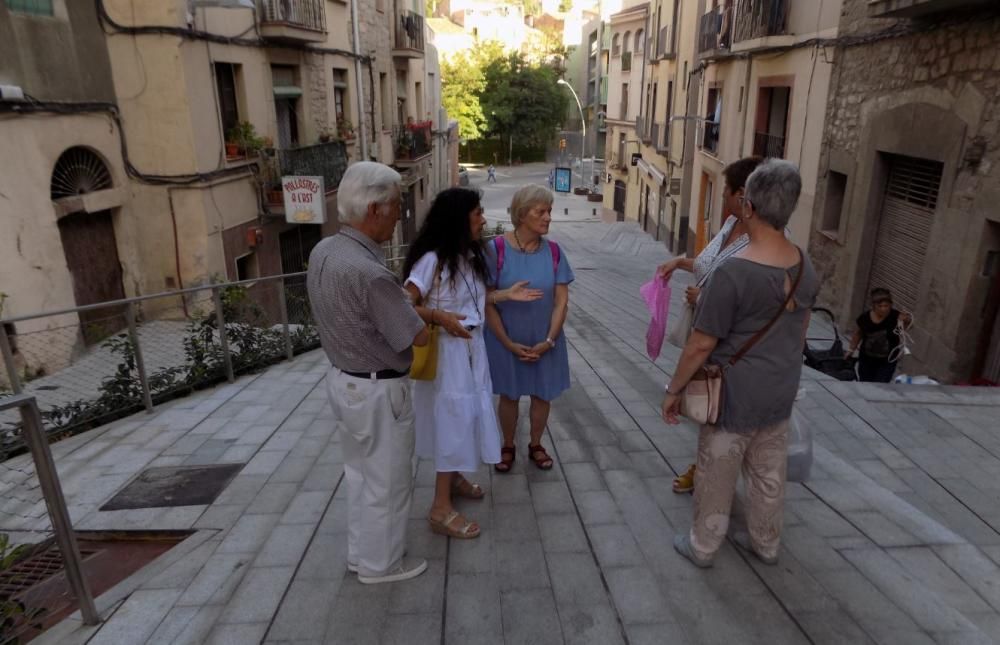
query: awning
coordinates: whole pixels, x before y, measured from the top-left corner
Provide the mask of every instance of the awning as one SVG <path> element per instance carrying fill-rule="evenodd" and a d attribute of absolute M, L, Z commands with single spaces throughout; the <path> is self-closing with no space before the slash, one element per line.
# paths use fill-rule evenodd
<path fill-rule="evenodd" d="M 658 186 L 662 186 L 666 180 L 666 176 L 656 168 L 641 158 L 638 161 L 637 166 L 641 172 L 646 173 L 649 177 L 655 181 Z"/>
<path fill-rule="evenodd" d="M 296 86 L 289 86 L 279 85 L 273 87 L 273 93 L 276 98 L 297 98 L 302 96 L 303 92 L 301 88 Z"/>

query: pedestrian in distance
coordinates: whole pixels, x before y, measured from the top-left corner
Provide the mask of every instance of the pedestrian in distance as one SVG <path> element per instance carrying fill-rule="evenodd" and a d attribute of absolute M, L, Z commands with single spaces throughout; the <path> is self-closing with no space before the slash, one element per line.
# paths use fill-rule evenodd
<path fill-rule="evenodd" d="M 570 386 L 567 341 L 562 333 L 568 309 L 569 284 L 575 279 L 568 260 L 557 244 L 545 238 L 551 222 L 553 193 L 541 185 L 528 185 L 518 190 L 513 197 L 510 209 L 513 230 L 494 239 L 488 246 L 490 281 L 491 294 L 488 302 L 486 343 L 494 392 L 500 397 L 498 410 L 503 437 L 500 462 L 494 468 L 500 473 L 510 472 L 516 459 L 515 437 L 521 396 L 530 396 L 530 436 L 526 454 L 539 469 L 552 469 L 553 461 L 541 443 L 552 401 Z M 530 302 L 504 302 L 494 294 L 523 282 L 542 292 L 543 298 Z"/>
<path fill-rule="evenodd" d="M 413 403 L 416 419 L 416 452 L 419 457 L 433 459 L 436 473 L 435 494 L 427 519 L 433 532 L 461 539 L 476 538 L 480 533 L 480 526 L 464 517 L 453 507 L 453 496 L 480 500 L 486 495 L 481 486 L 466 479 L 462 473 L 475 472 L 481 463 L 495 464 L 500 461 L 500 433 L 493 405 L 493 390 L 483 332 L 487 302 L 488 267 L 481 236 L 486 221 L 477 191 L 464 188 L 448 188 L 437 195 L 404 263 L 405 287 L 416 304 L 416 311 L 426 323 L 439 325 L 444 333 L 439 335 L 436 375 L 433 381 L 415 380 L 412 385 Z M 542 292 L 519 282 L 507 289 L 491 291 L 491 302 L 530 302 L 542 298 Z"/>
<path fill-rule="evenodd" d="M 357 573 L 359 582 L 369 584 L 406 580 L 422 573 L 427 567 L 425 560 L 404 557 L 413 487 L 414 418 L 408 374 L 412 360 L 412 345 L 426 345 L 429 334 L 394 273 L 386 267 L 381 244 L 392 238 L 401 210 L 401 175 L 387 166 L 373 162 L 359 162 L 349 166 L 339 185 L 338 210 L 342 231 L 319 242 L 309 256 L 307 282 L 309 300 L 316 319 L 323 348 L 332 366 L 326 376 L 327 392 L 340 436 L 347 490 L 348 570 Z"/>
<path fill-rule="evenodd" d="M 901 352 L 902 335 L 912 324 L 911 314 L 894 309 L 891 291 L 884 288 L 875 288 L 870 291 L 871 308 L 860 315 L 856 320 L 856 327 L 846 355 L 848 359 L 858 351 L 857 373 L 860 381 L 888 383 L 892 381 Z"/>
<path fill-rule="evenodd" d="M 496 170 L 494 165 L 491 163 L 487 170 L 488 174 L 488 183 L 496 183 Z"/>
<path fill-rule="evenodd" d="M 807 256 L 787 239 L 783 232 L 801 193 L 801 177 L 795 164 L 773 159 L 760 165 L 747 179 L 741 218 L 751 240 L 745 249 L 716 267 L 701 293 L 692 332 L 665 393 L 662 409 L 665 422 L 677 425 L 683 391 L 702 366 L 709 364 L 725 370 L 719 414 L 714 423 L 700 426 L 692 528 L 674 539 L 674 549 L 698 567 L 709 567 L 727 535 L 732 501 L 741 470 L 746 486 L 747 531 L 734 531 L 732 538 L 766 564 L 777 563 L 782 523 L 789 423 L 802 369 L 802 353 L 811 310 L 819 289 L 819 279 Z"/>

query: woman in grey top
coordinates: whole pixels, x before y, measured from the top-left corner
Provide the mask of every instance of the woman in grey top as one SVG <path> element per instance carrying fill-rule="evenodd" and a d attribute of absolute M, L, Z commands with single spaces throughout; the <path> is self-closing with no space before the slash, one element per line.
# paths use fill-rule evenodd
<path fill-rule="evenodd" d="M 805 332 L 820 283 L 809 259 L 785 237 L 783 231 L 797 203 L 802 182 L 796 165 L 775 159 L 759 166 L 748 178 L 741 217 L 751 239 L 747 248 L 715 269 L 698 301 L 693 330 L 663 401 L 663 415 L 668 424 L 677 424 L 682 390 L 705 361 L 723 366 L 781 310 L 776 323 L 741 359 L 725 371 L 723 399 L 717 424 L 702 426 L 699 437 L 693 525 L 689 534 L 675 536 L 674 548 L 698 566 L 708 567 L 726 535 L 732 499 L 741 468 L 746 482 L 748 533 L 734 535 L 737 542 L 752 550 L 762 562 L 776 563 L 782 522 L 788 424 L 800 378 Z M 782 306 L 798 279 L 798 284 L 786 307 Z"/>

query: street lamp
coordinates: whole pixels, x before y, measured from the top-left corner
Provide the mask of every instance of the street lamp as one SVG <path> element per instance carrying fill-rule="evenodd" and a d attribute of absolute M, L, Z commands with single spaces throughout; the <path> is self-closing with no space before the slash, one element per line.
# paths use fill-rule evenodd
<path fill-rule="evenodd" d="M 580 101 L 577 94 L 572 86 L 563 79 L 558 79 L 557 84 L 566 86 L 571 92 L 577 104 L 581 120 L 582 131 L 581 144 L 581 155 L 580 159 L 581 165 L 581 176 L 583 172 L 583 163 L 585 152 L 586 124 Z M 592 158 L 591 167 L 591 175 L 593 174 L 594 166 L 594 162 Z M 585 184 L 590 182 L 584 182 Z"/>

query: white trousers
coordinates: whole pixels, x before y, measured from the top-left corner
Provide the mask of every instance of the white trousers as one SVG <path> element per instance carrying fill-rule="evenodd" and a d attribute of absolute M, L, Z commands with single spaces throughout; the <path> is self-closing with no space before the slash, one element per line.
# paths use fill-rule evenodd
<path fill-rule="evenodd" d="M 339 425 L 348 499 L 348 561 L 357 565 L 361 575 L 376 576 L 388 572 L 400 563 L 404 550 L 413 489 L 414 419 L 410 390 L 410 378 L 376 380 L 349 376 L 334 366 L 327 374 L 327 388 L 334 416 Z"/>

